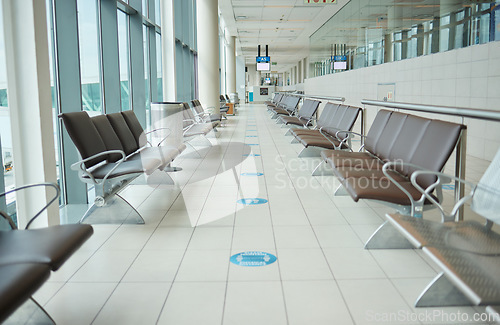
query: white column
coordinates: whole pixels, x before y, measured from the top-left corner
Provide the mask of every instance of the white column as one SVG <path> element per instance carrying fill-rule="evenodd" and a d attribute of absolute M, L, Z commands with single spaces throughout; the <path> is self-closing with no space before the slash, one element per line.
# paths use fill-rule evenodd
<path fill-rule="evenodd" d="M 161 35 L 162 42 L 162 64 L 163 92 L 163 101 L 176 101 L 177 87 L 176 80 L 175 51 L 175 38 L 174 1 L 160 1 L 161 11 L 162 31 Z"/>
<path fill-rule="evenodd" d="M 236 61 L 235 48 L 236 36 L 228 36 L 227 40 L 226 53 L 226 91 L 228 95 L 236 92 Z"/>
<path fill-rule="evenodd" d="M 305 83 L 305 79 L 309 78 L 309 57 L 307 57 L 303 59 L 303 77 Z"/>
<path fill-rule="evenodd" d="M 219 96 L 220 92 L 219 87 L 220 82 L 219 71 L 219 46 L 218 33 L 219 29 L 218 16 L 218 0 L 197 0 L 197 19 L 198 65 L 199 93 L 201 102 L 206 108 L 213 107 L 215 112 L 219 113 Z"/>
<path fill-rule="evenodd" d="M 5 48 L 7 66 L 8 96 L 12 133 L 15 182 L 16 187 L 26 184 L 57 181 L 55 156 L 49 63 L 46 14 L 45 1 L 35 0 L 2 0 L 3 10 Z M 42 188 L 35 190 L 17 192 L 17 212 L 19 227 L 23 228 L 31 217 L 42 207 L 47 203 L 54 193 L 53 189 Z M 45 214 L 41 215 L 33 226 L 38 227 L 49 225 L 59 224 L 59 212 L 58 203 L 54 202 L 49 208 Z"/>
<path fill-rule="evenodd" d="M 302 83 L 302 60 L 300 60 L 299 62 L 298 60 L 297 67 L 297 83 Z"/>

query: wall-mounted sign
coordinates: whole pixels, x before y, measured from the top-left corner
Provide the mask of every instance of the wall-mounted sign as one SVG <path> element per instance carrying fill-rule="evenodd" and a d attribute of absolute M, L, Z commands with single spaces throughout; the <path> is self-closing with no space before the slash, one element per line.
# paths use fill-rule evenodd
<path fill-rule="evenodd" d="M 343 55 L 335 55 L 334 57 L 334 61 L 345 61 L 347 60 L 347 56 Z"/>

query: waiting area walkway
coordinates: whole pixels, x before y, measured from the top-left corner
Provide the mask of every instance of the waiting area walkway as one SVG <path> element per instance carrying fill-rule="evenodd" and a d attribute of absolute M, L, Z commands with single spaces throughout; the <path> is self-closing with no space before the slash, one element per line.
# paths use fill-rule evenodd
<path fill-rule="evenodd" d="M 298 158 L 302 144 L 290 144 L 292 137 L 283 135 L 287 131 L 270 118 L 264 104 L 241 104 L 237 116 L 229 117 L 215 138 L 209 138 L 213 145 L 196 147 L 203 157 L 188 148 L 174 162 L 184 170 L 171 174 L 176 186 L 166 186 L 155 184 L 131 185 L 122 193 L 144 217 L 146 225 L 93 225 L 95 233 L 74 255 L 34 296 L 43 305 L 58 324 L 223 324 L 227 325 L 302 324 L 367 324 L 372 323 L 411 324 L 483 324 L 473 320 L 477 313 L 485 313 L 482 307 L 414 308 L 414 302 L 423 289 L 440 271 L 420 250 L 365 250 L 363 246 L 367 239 L 385 220 L 384 215 L 394 210 L 375 203 L 354 201 L 348 196 L 334 198 L 333 193 L 339 183 L 334 176 L 311 176 L 312 171 L 322 158 Z M 265 252 L 263 262 L 271 262 L 276 255 L 276 262 L 263 266 L 241 266 L 229 261 L 231 256 L 243 252 Z M 467 179 L 478 181 L 489 163 L 471 157 L 475 164 L 468 164 Z M 453 190 L 449 189 L 443 194 L 451 201 Z M 452 172 L 453 162 L 448 162 L 447 172 Z M 242 257 L 234 257 L 235 262 L 242 262 Z"/>

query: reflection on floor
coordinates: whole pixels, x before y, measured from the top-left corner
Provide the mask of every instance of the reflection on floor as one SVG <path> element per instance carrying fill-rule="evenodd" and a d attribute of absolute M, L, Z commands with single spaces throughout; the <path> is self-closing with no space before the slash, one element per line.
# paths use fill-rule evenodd
<path fill-rule="evenodd" d="M 350 197 L 333 197 L 332 193 L 338 184 L 333 176 L 311 177 L 311 172 L 319 161 L 315 158 L 297 158 L 301 144 L 290 144 L 291 137 L 284 137 L 285 130 L 270 119 L 263 105 L 242 105 L 237 116 L 230 117 L 218 136 L 210 138 L 214 146 L 206 148 L 198 147 L 204 158 L 188 150 L 174 162 L 184 169 L 172 175 L 176 182 L 176 187 L 153 184 L 133 185 L 123 192 L 124 197 L 145 217 L 146 225 L 95 225 L 95 234 L 35 296 L 59 324 L 238 324 L 354 324 L 377 323 L 405 324 L 438 323 L 457 323 L 456 316 L 468 317 L 470 323 L 475 312 L 484 312 L 484 308 L 414 308 L 413 303 L 422 290 L 437 273 L 436 266 L 417 250 L 364 250 L 363 245 L 370 234 L 383 222 L 385 213 L 392 211 L 377 203 L 353 202 Z M 230 263 L 230 256 L 247 251 L 267 252 L 278 257 L 275 263 L 259 267 L 244 267 Z M 488 163 L 476 159 L 466 167 L 471 180 L 478 180 Z M 453 190 L 445 190 L 447 201 L 452 198 Z M 451 162 L 447 169 L 453 170 Z"/>

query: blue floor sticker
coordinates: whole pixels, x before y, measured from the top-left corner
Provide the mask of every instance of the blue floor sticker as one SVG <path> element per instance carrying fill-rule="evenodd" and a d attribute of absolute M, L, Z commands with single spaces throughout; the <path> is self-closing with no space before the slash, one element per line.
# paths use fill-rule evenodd
<path fill-rule="evenodd" d="M 442 189 L 445 190 L 453 190 L 455 189 L 455 185 L 442 185 Z"/>
<path fill-rule="evenodd" d="M 265 174 L 262 173 L 241 173 L 242 176 L 261 176 Z"/>
<path fill-rule="evenodd" d="M 230 261 L 232 263 L 240 266 L 251 267 L 256 267 L 265 266 L 274 263 L 278 258 L 274 255 L 269 253 L 257 251 L 249 251 L 243 252 L 231 256 Z"/>
<path fill-rule="evenodd" d="M 247 157 L 258 157 L 262 155 L 258 154 L 245 154 L 242 156 Z"/>
<path fill-rule="evenodd" d="M 242 204 L 247 205 L 255 205 L 264 204 L 268 202 L 268 200 L 260 198 L 247 198 L 245 199 L 241 199 L 236 202 Z"/>
<path fill-rule="evenodd" d="M 257 146 L 260 144 L 251 143 L 247 143 L 247 145 L 252 146 Z"/>
<path fill-rule="evenodd" d="M 258 137 L 254 135 L 250 136 L 245 136 L 248 137 Z"/>

